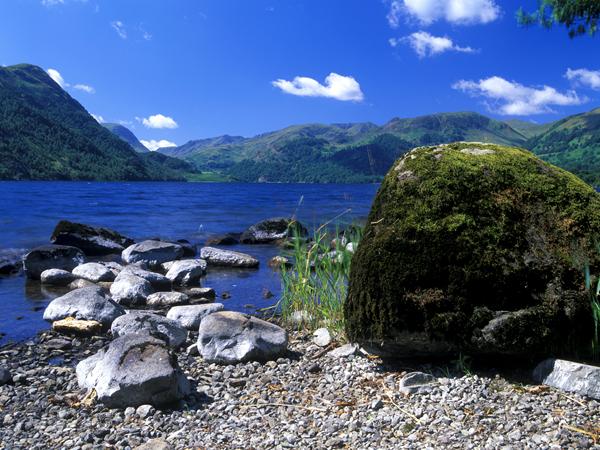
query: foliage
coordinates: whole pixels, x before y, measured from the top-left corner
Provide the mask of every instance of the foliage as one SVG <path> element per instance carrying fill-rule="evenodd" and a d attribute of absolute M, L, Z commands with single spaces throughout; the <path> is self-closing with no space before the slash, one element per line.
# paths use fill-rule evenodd
<path fill-rule="evenodd" d="M 600 279 L 596 280 L 595 287 L 590 273 L 589 265 L 585 267 L 585 275 L 586 289 L 589 294 L 594 328 L 594 332 L 591 345 L 592 351 L 592 355 L 596 360 L 600 359 Z"/>
<path fill-rule="evenodd" d="M 293 246 L 290 256 L 293 263 L 293 269 L 281 269 L 282 287 L 282 295 L 279 305 L 283 321 L 289 323 L 293 322 L 294 313 L 303 314 L 306 321 L 304 325 L 313 330 L 322 326 L 326 327 L 341 339 L 344 329 L 343 306 L 346 296 L 348 279 L 353 252 L 346 249 L 345 241 L 353 243 L 354 249 L 358 245 L 363 231 L 358 227 L 352 227 L 344 234 L 344 238 L 337 238 L 333 246 L 329 233 L 322 226 L 314 232 L 312 241 L 308 242 L 303 238 L 296 235 L 292 240 Z"/>
<path fill-rule="evenodd" d="M 540 0 L 537 11 L 529 13 L 520 8 L 517 13 L 517 20 L 521 25 L 528 26 L 535 24 L 539 24 L 545 28 L 550 28 L 556 24 L 560 24 L 566 27 L 570 38 L 582 35 L 586 33 L 593 35 L 596 33 L 600 16 L 600 2 L 597 0 Z"/>

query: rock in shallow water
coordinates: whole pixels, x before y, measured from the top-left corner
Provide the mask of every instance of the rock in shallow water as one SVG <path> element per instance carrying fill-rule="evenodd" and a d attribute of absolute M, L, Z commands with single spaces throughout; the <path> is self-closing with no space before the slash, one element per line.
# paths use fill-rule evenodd
<path fill-rule="evenodd" d="M 235 312 L 223 311 L 208 315 L 200 322 L 198 344 L 199 353 L 205 360 L 212 362 L 230 364 L 249 361 L 265 361 L 275 359 L 286 353 L 288 340 L 286 330 L 276 325 L 246 314 Z"/>
<path fill-rule="evenodd" d="M 70 272 L 65 270 L 59 269 L 47 269 L 42 272 L 40 276 L 40 280 L 42 284 L 57 286 L 66 286 L 73 282 L 77 277 Z"/>
<path fill-rule="evenodd" d="M 136 265 L 130 265 L 123 268 L 122 272 L 125 274 L 129 274 L 137 276 L 144 279 L 150 283 L 152 287 L 155 291 L 170 291 L 172 288 L 172 282 L 165 276 L 159 273 L 153 272 L 149 270 L 146 270 Z"/>
<path fill-rule="evenodd" d="M 150 283 L 146 280 L 133 274 L 122 271 L 116 278 L 110 289 L 110 293 L 114 301 L 120 304 L 127 305 L 141 305 L 145 304 L 147 297 L 154 292 Z"/>
<path fill-rule="evenodd" d="M 89 358 L 85 359 L 78 364 L 76 370 L 78 381 L 81 388 L 95 389 L 99 401 L 110 407 L 123 408 L 130 406 L 134 407 L 146 404 L 160 406 L 178 401 L 190 393 L 190 384 L 178 366 L 175 358 L 163 341 L 146 334 L 127 334 L 112 341 L 108 346 Z"/>
<path fill-rule="evenodd" d="M 210 314 L 224 310 L 224 305 L 220 303 L 210 303 L 208 304 L 192 305 L 180 306 L 176 306 L 170 309 L 167 314 L 167 318 L 171 319 L 178 323 L 182 327 L 188 330 L 197 331 L 202 320 L 204 318 Z"/>
<path fill-rule="evenodd" d="M 80 249 L 87 255 L 102 255 L 114 253 L 120 253 L 127 247 L 133 244 L 133 240 L 107 228 L 94 227 L 87 225 L 64 220 L 59 222 L 55 228 L 51 237 L 51 241 L 55 244 L 74 246 Z"/>
<path fill-rule="evenodd" d="M 100 263 L 90 262 L 79 265 L 72 270 L 72 274 L 79 278 L 94 282 L 94 283 L 101 282 L 110 282 L 115 279 L 115 275 L 111 269 Z"/>
<path fill-rule="evenodd" d="M 130 246 L 123 251 L 121 256 L 124 261 L 129 264 L 138 263 L 143 263 L 153 267 L 169 261 L 180 259 L 184 255 L 184 250 L 182 246 L 178 244 L 168 242 L 153 240 L 147 240 Z"/>
<path fill-rule="evenodd" d="M 277 217 L 264 220 L 252 226 L 242 233 L 240 241 L 246 244 L 254 244 L 269 243 L 285 239 L 294 236 L 294 232 L 299 236 L 306 236 L 308 233 L 307 229 L 301 224 L 293 219 L 282 217 Z"/>
<path fill-rule="evenodd" d="M 203 247 L 200 252 L 201 258 L 205 259 L 209 265 L 214 266 L 245 268 L 255 268 L 259 266 L 259 261 L 255 258 L 247 254 L 233 251 L 220 249 L 212 247 Z"/>
<path fill-rule="evenodd" d="M 147 297 L 146 302 L 147 306 L 161 307 L 181 305 L 187 304 L 189 302 L 189 298 L 186 294 L 178 292 L 172 291 L 170 292 L 157 292 L 152 294 Z"/>
<path fill-rule="evenodd" d="M 205 274 L 207 263 L 202 259 L 189 259 L 183 260 L 174 261 L 169 267 L 166 276 L 173 284 L 181 286 L 187 286 L 198 285 L 200 282 L 200 278 Z"/>
<path fill-rule="evenodd" d="M 183 328 L 175 321 L 156 314 L 143 311 L 130 311 L 130 312 L 115 319 L 111 327 L 112 334 L 116 337 L 123 336 L 129 334 L 148 334 L 158 339 L 165 341 L 171 347 L 176 348 L 182 345 L 185 341 L 187 337 L 187 331 Z"/>
<path fill-rule="evenodd" d="M 39 279 L 42 272 L 48 269 L 60 269 L 70 271 L 85 261 L 85 255 L 78 248 L 60 245 L 48 245 L 38 247 L 30 251 L 24 258 L 24 267 L 27 277 L 33 279 Z"/>
<path fill-rule="evenodd" d="M 600 367 L 583 364 L 559 359 L 547 359 L 538 365 L 533 372 L 533 376 L 536 381 L 556 388 L 564 391 L 577 393 L 577 394 L 600 400 Z"/>
<path fill-rule="evenodd" d="M 25 250 L 19 249 L 5 249 L 0 251 L 0 275 L 12 275 L 17 274 L 21 272 L 23 268 L 23 257 L 25 253 Z"/>
<path fill-rule="evenodd" d="M 118 317 L 125 314 L 125 310 L 113 301 L 107 298 L 102 289 L 98 287 L 84 287 L 70 292 L 53 300 L 47 307 L 43 316 L 44 320 L 53 322 L 70 317 L 77 319 L 99 321 L 106 329 Z"/>

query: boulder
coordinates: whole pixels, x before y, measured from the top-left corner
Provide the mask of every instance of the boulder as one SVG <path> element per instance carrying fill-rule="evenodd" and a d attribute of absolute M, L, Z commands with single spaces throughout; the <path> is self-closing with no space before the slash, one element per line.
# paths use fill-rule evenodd
<path fill-rule="evenodd" d="M 148 296 L 154 292 L 150 283 L 146 280 L 138 276 L 122 271 L 115 279 L 114 283 L 110 286 L 110 293 L 114 301 L 120 304 L 127 305 L 144 305 Z"/>
<path fill-rule="evenodd" d="M 257 268 L 259 265 L 259 261 L 255 258 L 247 254 L 233 251 L 220 249 L 212 247 L 203 247 L 200 252 L 200 257 L 207 261 L 208 265 L 241 268 Z"/>
<path fill-rule="evenodd" d="M 96 335 L 101 333 L 102 329 L 102 325 L 100 322 L 93 320 L 83 320 L 75 319 L 72 317 L 67 317 L 67 318 L 53 322 L 52 327 L 53 330 L 59 333 L 81 335 Z"/>
<path fill-rule="evenodd" d="M 182 260 L 174 261 L 165 276 L 175 285 L 184 286 L 199 285 L 201 277 L 205 274 L 207 263 L 201 259 L 188 259 Z"/>
<path fill-rule="evenodd" d="M 286 330 L 276 325 L 246 314 L 236 312 L 223 311 L 210 314 L 202 319 L 199 326 L 198 349 L 201 356 L 209 362 L 232 364 L 250 361 L 264 361 L 276 359 L 287 352 L 288 339 Z"/>
<path fill-rule="evenodd" d="M 12 275 L 17 274 L 21 272 L 23 268 L 23 256 L 25 253 L 25 251 L 21 249 L 4 249 L 0 251 L 0 275 Z"/>
<path fill-rule="evenodd" d="M 115 275 L 112 270 L 104 265 L 99 263 L 93 262 L 88 262 L 90 263 L 85 263 L 78 266 L 73 269 L 72 274 L 79 278 L 94 282 L 94 283 L 101 282 L 109 282 L 114 281 Z"/>
<path fill-rule="evenodd" d="M 88 225 L 62 220 L 56 226 L 51 237 L 51 242 L 55 244 L 73 246 L 79 248 L 87 255 L 104 255 L 114 253 L 120 253 L 127 247 L 133 244 L 133 240 L 107 228 L 93 227 Z"/>
<path fill-rule="evenodd" d="M 155 240 L 146 240 L 128 247 L 122 252 L 121 257 L 126 264 L 141 263 L 151 266 L 157 266 L 165 262 L 179 259 L 184 255 L 184 250 L 181 245 L 174 243 Z"/>
<path fill-rule="evenodd" d="M 112 271 L 115 276 L 115 277 L 122 271 L 124 267 L 120 264 L 112 261 L 99 261 L 99 263 L 107 268 Z"/>
<path fill-rule="evenodd" d="M 70 272 L 65 270 L 59 269 L 47 269 L 42 272 L 40 276 L 40 280 L 42 284 L 48 285 L 59 286 L 67 286 L 77 278 L 77 277 Z"/>
<path fill-rule="evenodd" d="M 210 303 L 208 304 L 192 305 L 180 306 L 176 306 L 170 309 L 167 314 L 167 318 L 177 322 L 182 327 L 188 330 L 197 331 L 202 320 L 202 319 L 210 314 L 224 310 L 224 305 L 220 303 Z"/>
<path fill-rule="evenodd" d="M 415 149 L 396 162 L 385 178 L 374 201 L 360 245 L 355 249 L 344 311 L 347 337 L 373 352 L 390 357 L 429 356 L 449 356 L 460 352 L 476 355 L 519 357 L 554 354 L 573 354 L 589 346 L 593 330 L 589 300 L 584 288 L 584 263 L 600 268 L 600 254 L 595 247 L 595 237 L 600 236 L 600 194 L 575 176 L 543 161 L 526 150 L 482 143 L 457 143 Z"/>
<path fill-rule="evenodd" d="M 547 359 L 542 362 L 534 369 L 533 376 L 534 380 L 538 382 L 567 392 L 571 392 L 594 399 L 600 400 L 600 367 L 594 366 L 558 359 Z"/>
<path fill-rule="evenodd" d="M 78 289 L 86 287 L 97 287 L 97 285 L 91 281 L 82 279 L 76 278 L 68 285 L 69 289 L 74 290 L 74 289 Z"/>
<path fill-rule="evenodd" d="M 239 241 L 245 244 L 258 244 L 269 243 L 286 239 L 295 235 L 301 237 L 308 235 L 307 229 L 300 223 L 295 220 L 290 218 L 279 217 L 277 218 L 271 218 L 260 222 L 252 226 L 242 233 Z"/>
<path fill-rule="evenodd" d="M 24 267 L 27 277 L 33 279 L 39 279 L 42 272 L 48 269 L 61 269 L 70 271 L 85 261 L 85 256 L 82 251 L 75 247 L 59 245 L 48 245 L 35 248 L 25 255 L 24 262 Z"/>
<path fill-rule="evenodd" d="M 104 328 L 108 328 L 113 321 L 118 317 L 125 314 L 125 310 L 113 301 L 106 297 L 103 290 L 98 287 L 85 287 L 70 292 L 51 301 L 44 313 L 43 318 L 48 321 L 53 322 L 70 317 L 82 320 L 93 320 L 101 323 Z"/>
<path fill-rule="evenodd" d="M 186 294 L 178 292 L 171 291 L 169 292 L 157 292 L 152 294 L 147 297 L 146 302 L 147 306 L 160 307 L 182 305 L 189 303 L 189 298 Z"/>
<path fill-rule="evenodd" d="M 170 279 L 163 275 L 158 273 L 143 269 L 140 267 L 135 265 L 131 265 L 124 268 L 121 272 L 134 275 L 144 279 L 150 283 L 152 287 L 155 291 L 170 291 L 172 288 L 172 283 Z"/>
<path fill-rule="evenodd" d="M 176 348 L 182 345 L 185 341 L 187 337 L 187 331 L 176 322 L 172 320 L 159 315 L 143 311 L 130 311 L 130 312 L 115 319 L 111 326 L 111 331 L 114 337 L 123 336 L 127 334 L 149 334 L 156 338 L 164 341 L 171 347 Z"/>
<path fill-rule="evenodd" d="M 81 361 L 75 369 L 80 388 L 95 389 L 99 401 L 112 408 L 136 407 L 145 404 L 150 404 L 158 407 L 178 401 L 190 393 L 190 384 L 178 366 L 175 357 L 163 341 L 146 334 L 128 334 L 114 340 L 106 347 L 96 354 Z"/>
<path fill-rule="evenodd" d="M 197 288 L 192 288 L 185 291 L 189 298 L 194 300 L 199 299 L 214 300 L 216 296 L 215 289 L 208 287 L 195 287 Z"/>
<path fill-rule="evenodd" d="M 185 258 L 193 258 L 196 256 L 197 252 L 196 246 L 190 243 L 188 240 L 184 239 L 180 239 L 176 241 L 175 242 L 175 243 L 182 246 L 184 252 L 182 257 Z"/>
<path fill-rule="evenodd" d="M 209 237 L 206 241 L 206 246 L 219 245 L 235 245 L 239 244 L 239 239 L 242 233 L 230 233 L 226 234 Z"/>

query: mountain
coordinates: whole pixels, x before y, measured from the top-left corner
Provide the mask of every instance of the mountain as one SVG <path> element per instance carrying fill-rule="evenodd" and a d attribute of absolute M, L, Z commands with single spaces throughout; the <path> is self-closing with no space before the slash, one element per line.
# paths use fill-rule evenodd
<path fill-rule="evenodd" d="M 528 141 L 527 147 L 545 160 L 576 174 L 586 181 L 596 186 L 600 186 L 600 107 L 589 112 L 573 115 L 553 123 L 543 134 L 534 137 Z"/>
<path fill-rule="evenodd" d="M 138 153 L 145 153 L 149 151 L 149 149 L 145 147 L 129 129 L 122 125 L 113 123 L 102 123 L 101 125 L 126 142 Z"/>
<path fill-rule="evenodd" d="M 98 123 L 84 108 L 47 75 L 43 69 L 33 65 L 22 64 L 8 67 L 0 67 L 0 179 L 67 180 L 184 180 L 184 174 L 165 165 L 163 161 L 150 158 L 143 158 L 127 144 Z"/>
<path fill-rule="evenodd" d="M 533 122 L 525 121 L 517 119 L 512 119 L 504 122 L 512 128 L 524 136 L 529 139 L 542 134 L 546 131 L 551 127 L 553 123 L 538 124 Z"/>
<path fill-rule="evenodd" d="M 523 146 L 527 138 L 506 124 L 475 113 L 460 113 L 443 113 L 407 119 L 396 118 L 381 127 L 371 123 L 336 124 L 328 125 L 316 124 L 298 125 L 248 138 L 229 136 L 191 141 L 179 147 L 160 149 L 161 153 L 182 158 L 193 163 L 198 169 L 216 172 L 239 181 L 253 182 L 260 181 L 283 182 L 367 182 L 378 181 L 400 155 L 416 146 L 462 140 L 471 140 Z"/>

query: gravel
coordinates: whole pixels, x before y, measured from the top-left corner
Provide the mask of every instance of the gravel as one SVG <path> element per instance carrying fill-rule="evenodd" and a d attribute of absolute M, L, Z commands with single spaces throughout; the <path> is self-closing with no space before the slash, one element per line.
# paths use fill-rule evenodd
<path fill-rule="evenodd" d="M 194 448 L 220 449 L 277 448 L 354 448 L 358 449 L 435 448 L 594 448 L 593 434 L 600 434 L 600 402 L 543 386 L 531 385 L 509 372 L 499 373 L 490 369 L 466 376 L 452 371 L 451 364 L 435 366 L 404 361 L 392 367 L 359 351 L 342 357 L 333 357 L 312 342 L 311 333 L 290 332 L 290 350 L 286 357 L 263 364 L 254 362 L 225 366 L 207 363 L 199 357 L 189 355 L 183 350 L 177 353 L 179 364 L 193 384 L 193 395 L 170 408 L 159 410 L 147 405 L 123 410 L 106 408 L 78 389 L 74 368 L 78 361 L 96 352 L 108 342 L 108 337 L 68 338 L 48 330 L 30 342 L 8 345 L 0 349 L 0 365 L 11 372 L 12 382 L 0 387 L 0 448 L 15 449 L 131 449 L 154 440 L 147 448 Z M 415 371 L 432 374 L 436 377 L 426 390 L 408 395 L 401 393 L 399 387 L 404 376 Z M 195 343 L 198 336 L 191 332 L 187 344 Z"/>

